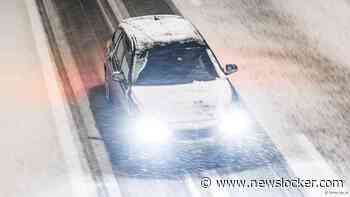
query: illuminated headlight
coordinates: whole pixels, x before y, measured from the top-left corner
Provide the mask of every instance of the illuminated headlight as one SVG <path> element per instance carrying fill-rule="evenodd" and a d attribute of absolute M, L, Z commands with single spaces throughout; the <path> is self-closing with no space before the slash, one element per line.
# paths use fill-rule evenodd
<path fill-rule="evenodd" d="M 247 131 L 250 128 L 252 123 L 251 122 L 249 115 L 244 111 L 240 109 L 235 109 L 221 115 L 221 120 L 218 126 L 219 127 L 219 131 L 226 137 L 239 138 L 247 134 L 247 133 L 243 131 Z"/>
<path fill-rule="evenodd" d="M 134 136 L 138 143 L 147 144 L 156 144 L 165 143 L 169 141 L 172 135 L 172 133 L 169 129 L 166 124 L 154 118 L 140 117 L 135 123 L 135 127 Z"/>

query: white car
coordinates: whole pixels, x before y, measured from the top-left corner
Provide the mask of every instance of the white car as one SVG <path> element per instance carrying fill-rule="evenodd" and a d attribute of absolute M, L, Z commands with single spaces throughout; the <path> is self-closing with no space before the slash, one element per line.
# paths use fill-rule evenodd
<path fill-rule="evenodd" d="M 173 15 L 154 15 L 126 19 L 121 23 L 107 46 L 105 69 L 105 78 L 106 96 L 109 101 L 122 107 L 126 112 L 129 122 L 129 137 L 139 143 L 146 143 L 151 144 L 166 143 L 170 140 L 178 138 L 191 140 L 202 137 L 208 137 L 216 133 L 234 133 L 236 129 L 241 129 L 244 119 L 234 102 L 237 97 L 235 90 L 226 76 L 238 70 L 235 64 L 227 64 L 224 71 L 209 46 L 196 28 L 187 20 L 182 17 Z"/>

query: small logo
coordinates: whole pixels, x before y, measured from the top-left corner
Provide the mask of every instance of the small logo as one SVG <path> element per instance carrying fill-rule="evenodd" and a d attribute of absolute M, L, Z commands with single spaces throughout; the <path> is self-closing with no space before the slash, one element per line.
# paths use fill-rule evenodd
<path fill-rule="evenodd" d="M 208 177 L 203 177 L 201 180 L 201 186 L 204 188 L 209 188 L 211 185 L 211 179 Z"/>

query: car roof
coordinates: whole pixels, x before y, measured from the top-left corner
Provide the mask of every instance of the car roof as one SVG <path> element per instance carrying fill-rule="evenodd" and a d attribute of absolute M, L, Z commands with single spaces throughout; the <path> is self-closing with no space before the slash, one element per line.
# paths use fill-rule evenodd
<path fill-rule="evenodd" d="M 181 16 L 173 15 L 147 15 L 149 16 L 134 17 L 126 19 L 121 22 L 120 26 L 133 41 L 134 41 L 136 50 L 140 51 L 151 48 L 156 45 L 163 45 L 168 43 L 179 42 L 187 42 L 194 41 L 200 43 L 205 43 L 197 29 L 187 20 Z"/>

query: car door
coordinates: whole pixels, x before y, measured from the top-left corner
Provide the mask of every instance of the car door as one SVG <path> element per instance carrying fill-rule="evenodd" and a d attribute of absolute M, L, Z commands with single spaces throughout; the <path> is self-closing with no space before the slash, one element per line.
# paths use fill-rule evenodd
<path fill-rule="evenodd" d="M 115 51 L 116 53 L 121 36 L 122 31 L 118 28 L 114 34 L 113 35 L 111 40 L 109 41 L 108 41 L 106 49 L 106 61 L 104 66 L 105 72 L 105 83 L 107 94 L 106 93 L 107 99 L 111 99 L 110 96 L 110 89 L 112 81 L 112 75 L 113 71 L 112 67 L 117 65 L 116 59 L 113 58 Z"/>
<path fill-rule="evenodd" d="M 128 99 L 129 77 L 129 73 L 128 64 L 126 60 L 126 55 L 125 55 L 128 50 L 126 45 L 127 39 L 126 35 L 123 32 L 118 42 L 118 45 L 116 50 L 111 58 L 112 66 L 112 73 L 115 72 L 122 72 L 124 76 L 125 80 L 121 81 L 117 81 L 111 80 L 110 87 L 110 91 L 112 102 L 126 108 L 128 107 Z"/>

